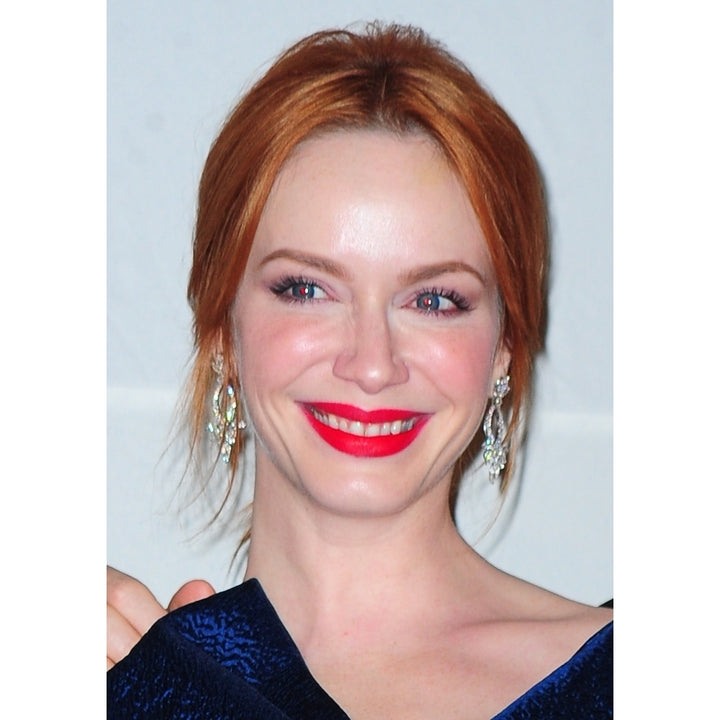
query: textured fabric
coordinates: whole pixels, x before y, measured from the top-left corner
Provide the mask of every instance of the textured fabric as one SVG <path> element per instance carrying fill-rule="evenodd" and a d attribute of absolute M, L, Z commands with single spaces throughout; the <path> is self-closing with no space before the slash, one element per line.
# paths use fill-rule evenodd
<path fill-rule="evenodd" d="M 290 719 L 347 720 L 347 716 L 313 679 L 300 654 L 256 580 L 250 580 L 237 587 L 181 608 L 158 621 L 125 658 L 108 672 L 107 718 L 168 718 L 188 720 L 261 720 Z"/>
<path fill-rule="evenodd" d="M 250 580 L 237 587 L 175 611 L 157 622 L 126 658 L 108 672 L 107 717 L 112 719 L 157 718 L 192 720 L 347 720 L 347 716 L 313 679 L 298 650 L 257 581 Z M 594 636 L 566 663 L 496 716 L 496 720 L 606 719 L 612 717 L 612 627 L 611 623 Z"/>
<path fill-rule="evenodd" d="M 605 720 L 612 717 L 613 657 L 613 623 L 611 622 L 589 639 L 572 658 L 536 685 L 496 716 L 493 720 Z"/>

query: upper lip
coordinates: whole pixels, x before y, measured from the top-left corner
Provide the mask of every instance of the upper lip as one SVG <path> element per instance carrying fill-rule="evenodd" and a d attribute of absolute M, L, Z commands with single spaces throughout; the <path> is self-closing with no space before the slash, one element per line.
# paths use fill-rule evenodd
<path fill-rule="evenodd" d="M 353 421 L 364 423 L 376 423 L 393 422 L 399 420 L 405 420 L 425 414 L 420 412 L 403 409 L 397 409 L 383 408 L 371 410 L 364 410 L 355 406 L 341 403 L 327 402 L 308 402 L 302 404 L 309 408 L 314 408 L 322 412 L 334 415 Z"/>

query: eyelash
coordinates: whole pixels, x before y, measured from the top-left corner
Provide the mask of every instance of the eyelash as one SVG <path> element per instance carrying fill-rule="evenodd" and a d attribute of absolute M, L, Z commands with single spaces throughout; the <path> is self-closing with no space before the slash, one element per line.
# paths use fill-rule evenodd
<path fill-rule="evenodd" d="M 447 316 L 470 310 L 471 306 L 467 299 L 454 290 L 432 287 L 423 289 L 415 293 L 410 303 L 417 303 L 424 295 L 430 295 L 450 301 L 455 307 L 451 309 L 436 309 L 417 307 L 413 308 L 423 314 L 435 316 Z M 271 292 L 286 302 L 304 304 L 310 302 L 315 302 L 325 298 L 305 297 L 297 297 L 287 293 L 294 288 L 303 286 L 314 288 L 327 295 L 326 291 L 315 281 L 303 276 L 284 276 L 284 277 L 269 287 Z"/>
<path fill-rule="evenodd" d="M 286 302 L 302 304 L 318 300 L 320 298 L 306 297 L 295 297 L 287 292 L 295 287 L 302 286 L 316 288 L 323 292 L 325 292 L 321 286 L 316 282 L 303 276 L 285 276 L 277 282 L 270 286 L 271 292 Z"/>
<path fill-rule="evenodd" d="M 438 316 L 445 316 L 452 315 L 459 312 L 464 312 L 471 309 L 470 304 L 466 298 L 454 290 L 449 290 L 434 287 L 423 289 L 416 293 L 412 301 L 417 303 L 423 295 L 434 295 L 441 299 L 449 300 L 456 307 L 444 310 L 417 307 L 416 309 L 424 314 Z"/>

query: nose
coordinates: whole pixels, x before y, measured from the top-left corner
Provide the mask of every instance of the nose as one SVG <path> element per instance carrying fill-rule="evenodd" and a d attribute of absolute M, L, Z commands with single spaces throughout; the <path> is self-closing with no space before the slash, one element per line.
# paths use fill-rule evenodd
<path fill-rule="evenodd" d="M 357 383 L 365 393 L 376 394 L 390 386 L 406 382 L 409 376 L 408 369 L 401 356 L 397 334 L 392 328 L 384 308 L 371 309 L 367 308 L 357 312 L 351 322 L 346 345 L 336 358 L 333 370 L 336 377 Z"/>

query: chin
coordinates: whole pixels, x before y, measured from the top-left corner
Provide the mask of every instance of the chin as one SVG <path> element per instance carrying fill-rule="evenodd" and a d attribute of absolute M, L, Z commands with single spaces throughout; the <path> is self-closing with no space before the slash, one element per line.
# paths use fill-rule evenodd
<path fill-rule="evenodd" d="M 325 474 L 325 479 L 316 475 L 308 482 L 301 482 L 302 491 L 313 504 L 329 512 L 346 517 L 386 517 L 399 514 L 426 496 L 444 481 L 442 477 L 430 481 L 427 476 L 405 472 L 398 468 L 382 470 L 376 467 L 366 472 L 358 471 L 358 461 L 354 460 L 353 476 L 349 477 L 348 468 L 339 469 L 337 474 L 331 473 Z M 338 482 L 336 478 L 345 476 L 345 480 Z M 397 478 L 402 478 L 402 484 L 397 483 Z M 448 490 L 450 474 L 448 472 Z"/>

